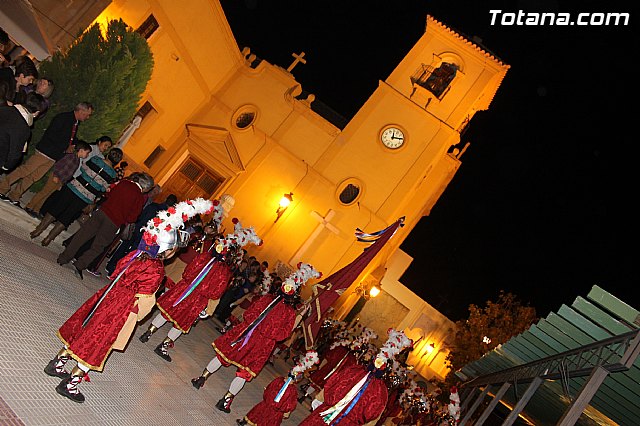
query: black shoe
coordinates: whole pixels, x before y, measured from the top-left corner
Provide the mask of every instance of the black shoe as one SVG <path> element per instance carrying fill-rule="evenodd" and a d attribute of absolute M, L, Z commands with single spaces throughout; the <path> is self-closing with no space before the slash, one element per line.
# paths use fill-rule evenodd
<path fill-rule="evenodd" d="M 206 378 L 202 376 L 197 377 L 199 378 L 195 378 L 191 380 L 191 382 L 194 388 L 199 389 L 203 387 L 206 380 Z"/>
<path fill-rule="evenodd" d="M 168 352 L 164 346 L 163 347 L 164 343 L 160 343 L 154 350 L 155 353 L 162 358 L 168 362 L 172 362 L 172 359 L 168 353 Z"/>
<path fill-rule="evenodd" d="M 82 270 L 78 268 L 74 265 L 73 264 L 74 275 L 81 280 L 83 280 L 83 274 Z"/>
<path fill-rule="evenodd" d="M 236 419 L 236 421 L 237 425 L 242 426 L 244 426 L 248 424 L 246 420 L 245 419 L 245 418 L 241 419 Z"/>
<path fill-rule="evenodd" d="M 4 194 L 0 193 L 0 200 L 5 201 L 9 200 L 9 198 Z"/>
<path fill-rule="evenodd" d="M 231 412 L 230 407 L 234 397 L 230 392 L 226 392 L 228 393 L 221 399 L 217 402 L 215 406 L 217 409 L 226 413 L 230 413 Z"/>
<path fill-rule="evenodd" d="M 70 373 L 67 372 L 63 370 L 63 372 L 58 372 L 55 367 L 57 362 L 58 362 L 58 358 L 56 357 L 50 361 L 44 369 L 44 372 L 48 375 L 53 377 L 57 377 L 65 380 L 70 378 L 71 377 Z"/>
<path fill-rule="evenodd" d="M 56 387 L 56 392 L 61 395 L 75 402 L 82 403 L 86 400 L 83 394 L 79 392 L 74 394 L 69 392 L 66 385 L 67 385 L 68 380 L 62 380 Z"/>
<path fill-rule="evenodd" d="M 142 343 L 146 343 L 149 341 L 152 334 L 151 332 L 147 330 L 139 337 L 139 339 Z"/>
<path fill-rule="evenodd" d="M 87 268 L 86 270 L 89 274 L 94 276 L 95 277 L 100 277 L 102 276 L 101 272 L 92 270 Z"/>

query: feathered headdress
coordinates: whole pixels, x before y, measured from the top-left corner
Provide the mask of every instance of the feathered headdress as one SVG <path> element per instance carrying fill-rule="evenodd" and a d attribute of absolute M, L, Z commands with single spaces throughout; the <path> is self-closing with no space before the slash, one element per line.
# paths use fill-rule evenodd
<path fill-rule="evenodd" d="M 299 360 L 296 364 L 290 371 L 286 380 L 274 399 L 277 404 L 281 399 L 291 382 L 295 380 L 297 375 L 302 373 L 314 365 L 319 363 L 319 359 L 318 355 L 316 351 L 311 350 L 306 353 L 304 357 Z"/>
<path fill-rule="evenodd" d="M 404 349 L 404 348 L 411 347 L 413 343 L 402 331 L 398 331 L 392 328 L 388 329 L 388 338 L 377 355 L 374 362 L 374 366 L 378 369 L 384 368 L 389 362 L 392 359 Z"/>
<path fill-rule="evenodd" d="M 300 262 L 297 264 L 298 271 L 293 272 L 290 276 L 283 281 L 281 288 L 284 294 L 289 296 L 297 293 L 304 284 L 310 279 L 314 278 L 316 279 L 322 277 L 321 273 L 314 269 L 314 267 L 306 263 Z"/>
<path fill-rule="evenodd" d="M 301 358 L 291 370 L 291 375 L 295 376 L 300 373 L 302 373 L 310 368 L 314 365 L 319 364 L 319 357 L 317 351 L 311 350 L 306 352 L 305 356 Z"/>
<path fill-rule="evenodd" d="M 198 214 L 210 214 L 214 207 L 212 201 L 201 198 L 197 198 L 193 200 L 182 201 L 171 207 L 166 210 L 161 211 L 153 218 L 149 220 L 145 226 L 141 228 L 143 234 L 140 245 L 138 248 L 154 256 L 158 253 L 173 247 L 179 242 L 177 236 L 179 229 L 183 227 L 186 221 Z"/>
<path fill-rule="evenodd" d="M 364 326 L 359 335 L 355 337 L 353 341 L 349 347 L 353 350 L 358 350 L 366 347 L 370 341 L 370 340 L 378 338 L 378 335 L 371 329 Z"/>
<path fill-rule="evenodd" d="M 460 410 L 461 412 L 460 403 L 460 398 L 458 392 L 457 386 L 452 386 L 450 389 L 450 402 L 447 407 L 449 414 L 457 424 L 460 419 Z"/>
<path fill-rule="evenodd" d="M 261 295 L 265 295 L 269 293 L 270 291 L 273 278 L 267 268 L 267 270 L 264 271 L 264 275 L 260 285 L 260 293 Z"/>
<path fill-rule="evenodd" d="M 228 236 L 219 240 L 215 248 L 218 253 L 225 254 L 234 247 L 243 247 L 250 243 L 252 243 L 258 246 L 262 245 L 262 240 L 257 235 L 253 227 L 244 228 L 237 218 L 233 218 L 232 221 L 234 225 L 234 233 L 226 235 Z"/>
<path fill-rule="evenodd" d="M 349 346 L 355 340 L 351 333 L 349 329 L 346 329 L 341 331 L 336 334 L 332 343 L 330 346 L 330 349 L 334 349 L 335 347 L 342 346 Z"/>
<path fill-rule="evenodd" d="M 220 201 L 221 200 L 215 199 L 217 200 L 213 200 L 213 208 L 211 222 L 215 224 L 216 230 L 217 231 L 223 217 L 224 211 L 223 207 Z"/>

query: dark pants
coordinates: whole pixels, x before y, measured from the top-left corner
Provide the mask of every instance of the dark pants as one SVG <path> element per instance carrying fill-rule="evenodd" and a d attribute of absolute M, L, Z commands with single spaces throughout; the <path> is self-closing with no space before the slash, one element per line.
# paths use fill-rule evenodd
<path fill-rule="evenodd" d="M 218 305 L 214 311 L 214 315 L 220 320 L 224 323 L 228 319 L 232 312 L 233 308 L 229 306 L 229 305 L 236 300 L 235 293 L 235 289 L 228 289 L 221 297 Z"/>
<path fill-rule="evenodd" d="M 119 228 L 111 221 L 107 215 L 100 210 L 93 211 L 91 216 L 81 227 L 75 234 L 65 249 L 58 257 L 57 261 L 61 264 L 69 263 L 76 256 L 75 267 L 81 270 L 86 269 L 89 264 L 105 250 L 112 242 Z M 94 240 L 89 249 L 81 253 L 79 251 L 83 244 L 90 240 L 92 237 Z"/>
<path fill-rule="evenodd" d="M 138 231 L 133 234 L 131 239 L 121 242 L 121 243 L 112 255 L 105 267 L 105 269 L 110 276 L 115 269 L 119 260 L 126 256 L 129 253 L 137 248 L 141 239 L 142 233 Z"/>

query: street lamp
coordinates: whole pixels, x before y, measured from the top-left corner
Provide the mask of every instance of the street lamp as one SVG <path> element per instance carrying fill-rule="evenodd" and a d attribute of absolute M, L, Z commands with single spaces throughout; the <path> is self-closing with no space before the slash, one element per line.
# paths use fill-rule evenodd
<path fill-rule="evenodd" d="M 352 320 L 356 318 L 368 300 L 377 296 L 381 293 L 381 289 L 377 285 L 365 284 L 361 281 L 355 288 L 354 293 L 359 296 L 359 298 L 346 316 L 343 321 L 349 324 Z"/>
<path fill-rule="evenodd" d="M 276 212 L 277 217 L 276 218 L 274 222 L 275 224 L 284 213 L 293 200 L 293 193 L 291 192 L 287 194 L 284 194 L 282 198 L 280 199 L 278 208 Z"/>
<path fill-rule="evenodd" d="M 375 298 L 376 296 L 380 294 L 381 290 L 376 286 L 374 285 L 369 291 L 369 295 L 371 298 Z"/>

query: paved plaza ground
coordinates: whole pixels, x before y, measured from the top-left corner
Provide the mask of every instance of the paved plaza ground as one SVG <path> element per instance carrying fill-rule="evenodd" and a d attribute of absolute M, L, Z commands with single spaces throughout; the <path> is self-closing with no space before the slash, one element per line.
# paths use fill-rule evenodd
<path fill-rule="evenodd" d="M 113 351 L 102 373 L 90 372 L 90 382 L 83 382 L 79 387 L 88 400 L 81 405 L 56 394 L 54 389 L 60 380 L 45 375 L 43 368 L 62 346 L 54 332 L 94 292 L 108 283 L 107 278 L 96 278 L 86 273 L 83 281 L 75 277 L 71 266 L 58 266 L 56 258 L 63 248 L 61 243 L 70 233 L 64 232 L 48 248 L 40 245 L 41 237 L 31 241 L 28 235 L 38 222 L 18 208 L 0 200 L 0 425 L 216 425 L 232 425 L 262 399 L 263 388 L 276 376 L 285 374 L 291 366 L 277 359 L 274 366 L 267 365 L 258 377 L 246 385 L 233 402 L 230 415 L 219 411 L 213 406 L 225 393 L 235 373 L 235 368 L 223 368 L 209 378 L 203 389 L 197 390 L 190 383 L 191 378 L 198 376 L 214 354 L 210 343 L 219 336 L 212 318 L 199 322 L 189 334 L 181 337 L 172 351 L 173 362 L 168 363 L 154 353 L 153 348 L 165 338 L 170 325 L 164 327 L 145 345 L 138 340 L 157 310 L 138 326 L 125 352 Z M 309 412 L 309 403 L 297 407 L 290 419 L 284 421 L 283 425 L 297 425 Z M 76 364 L 71 360 L 66 369 Z"/>

